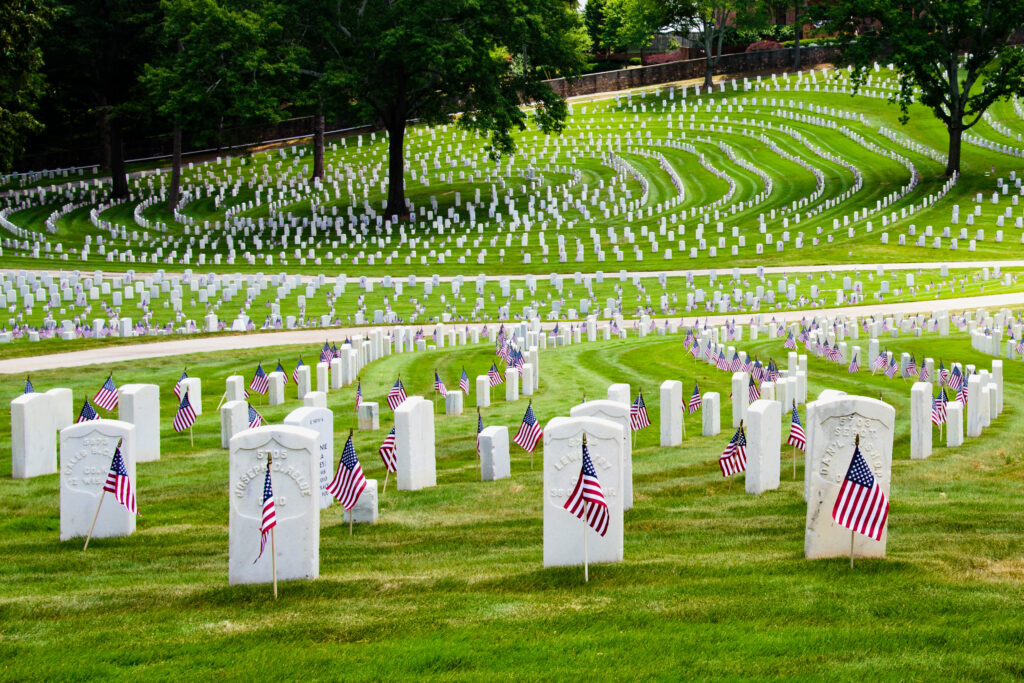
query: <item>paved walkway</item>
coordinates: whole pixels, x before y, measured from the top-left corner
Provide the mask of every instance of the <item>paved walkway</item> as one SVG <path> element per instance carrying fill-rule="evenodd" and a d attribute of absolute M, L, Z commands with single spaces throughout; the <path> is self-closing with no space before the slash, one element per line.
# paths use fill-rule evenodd
<path fill-rule="evenodd" d="M 43 370 L 99 365 L 132 360 L 140 360 L 239 349 L 249 349 L 282 345 L 303 345 L 320 347 L 325 339 L 335 342 L 346 337 L 366 333 L 367 327 L 345 327 L 339 328 L 283 331 L 173 339 L 166 341 L 129 345 L 119 345 L 0 361 L 0 374 L 18 375 Z M 806 316 L 843 314 L 860 316 L 896 314 L 929 313 L 938 310 L 954 310 L 1024 306 L 1024 292 L 1005 294 L 903 303 L 880 304 L 841 308 L 826 308 L 762 312 L 763 317 L 783 321 L 797 321 Z M 683 316 L 686 323 L 707 319 L 710 324 L 720 324 L 732 319 L 744 325 L 751 317 L 751 313 L 735 313 L 725 315 Z M 555 322 L 544 322 L 541 327 L 548 329 L 554 327 Z M 464 324 L 457 323 L 449 326 L 456 329 Z M 667 318 L 654 318 L 659 324 Z M 424 329 L 430 330 L 432 325 L 423 325 Z"/>

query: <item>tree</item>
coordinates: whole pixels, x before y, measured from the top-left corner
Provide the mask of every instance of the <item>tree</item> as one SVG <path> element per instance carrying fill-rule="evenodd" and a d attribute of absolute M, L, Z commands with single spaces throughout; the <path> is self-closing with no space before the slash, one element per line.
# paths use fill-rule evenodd
<path fill-rule="evenodd" d="M 0 62 L 0 172 L 8 172 L 22 150 L 26 136 L 41 127 L 32 113 L 46 85 L 42 73 L 43 53 L 39 43 L 53 16 L 53 10 L 39 0 L 7 0 L 0 4 L 0 53 L 4 57 Z"/>
<path fill-rule="evenodd" d="M 225 120 L 271 122 L 279 120 L 279 110 L 273 78 L 289 66 L 274 59 L 271 46 L 280 45 L 280 27 L 273 18 L 272 7 L 250 8 L 220 0 L 169 0 L 164 3 L 163 45 L 165 54 L 145 67 L 142 80 L 154 109 L 173 125 L 172 176 L 168 199 L 169 208 L 174 211 L 179 201 L 182 160 L 182 135 L 187 129 L 194 140 L 203 141 L 221 128 Z"/>
<path fill-rule="evenodd" d="M 1008 43 L 1024 12 L 1024 0 L 911 0 L 897 4 L 884 0 L 840 0 L 828 15 L 830 28 L 842 37 L 841 59 L 854 66 L 857 83 L 863 83 L 871 66 L 880 58 L 892 62 L 898 74 L 899 90 L 890 100 L 901 106 L 903 123 L 909 120 L 908 107 L 916 100 L 930 109 L 946 126 L 949 136 L 947 177 L 961 171 L 961 135 L 979 121 L 989 106 L 998 100 L 1024 94 L 1024 52 Z"/>
<path fill-rule="evenodd" d="M 699 42 L 705 52 L 705 74 L 704 87 L 710 89 L 713 85 L 714 68 L 720 60 L 723 40 L 730 18 L 746 8 L 733 0 L 697 0 L 693 2 L 674 0 L 666 0 L 668 7 L 668 23 L 676 32 L 686 35 L 692 31 L 697 33 Z"/>
<path fill-rule="evenodd" d="M 645 49 L 650 43 L 653 37 L 666 22 L 665 5 L 661 0 L 607 0 L 604 9 L 605 18 L 603 43 L 607 48 L 616 49 L 638 46 L 641 54 L 640 58 L 642 64 Z"/>
<path fill-rule="evenodd" d="M 84 122 L 89 117 L 95 118 L 99 135 L 103 166 L 111 171 L 113 196 L 120 198 L 129 196 L 123 146 L 123 139 L 136 119 L 146 114 L 137 105 L 140 99 L 139 77 L 143 67 L 155 54 L 161 18 L 158 0 L 67 0 L 53 22 L 53 31 L 44 48 L 45 70 L 49 82 L 74 120 Z"/>
<path fill-rule="evenodd" d="M 576 10 L 561 0 L 321 0 L 320 10 L 310 16 L 329 56 L 322 78 L 346 113 L 369 115 L 389 133 L 387 217 L 408 216 L 404 190 L 404 137 L 407 120 L 415 118 L 434 124 L 454 121 L 460 126 L 488 136 L 492 156 L 510 153 L 515 147 L 512 130 L 523 129 L 531 118 L 544 133 L 560 131 L 568 111 L 565 103 L 543 79 L 560 75 L 573 76 L 582 68 L 587 37 Z M 524 103 L 532 104 L 529 112 L 519 106 Z"/>
<path fill-rule="evenodd" d="M 584 24 L 591 43 L 591 51 L 595 53 L 604 50 L 604 37 L 605 15 L 606 0 L 587 0 L 584 12 Z"/>

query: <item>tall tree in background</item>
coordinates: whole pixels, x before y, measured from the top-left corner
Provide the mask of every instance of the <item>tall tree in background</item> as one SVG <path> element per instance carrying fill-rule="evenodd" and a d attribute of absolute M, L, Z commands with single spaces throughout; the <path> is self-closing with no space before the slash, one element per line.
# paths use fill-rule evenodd
<path fill-rule="evenodd" d="M 660 0 L 607 0 L 604 9 L 603 45 L 612 49 L 627 49 L 635 46 L 639 48 L 641 64 L 644 58 L 644 51 L 660 28 L 665 25 L 667 17 L 664 3 Z"/>
<path fill-rule="evenodd" d="M 352 103 L 387 129 L 389 147 L 387 217 L 402 217 L 408 214 L 404 190 L 404 137 L 407 120 L 415 118 L 434 124 L 455 120 L 460 126 L 489 136 L 491 153 L 496 156 L 514 151 L 513 130 L 524 128 L 531 117 L 543 132 L 559 132 L 567 114 L 566 104 L 543 79 L 561 75 L 573 76 L 582 68 L 587 37 L 575 9 L 563 0 L 321 0 L 322 10 L 313 16 L 330 57 L 322 76 L 339 100 Z M 519 106 L 525 102 L 533 106 L 529 112 Z"/>
<path fill-rule="evenodd" d="M 43 56 L 40 41 L 53 17 L 53 10 L 39 0 L 5 0 L 0 6 L 0 68 L 0 172 L 8 172 L 22 149 L 27 134 L 40 128 L 40 124 L 32 114 L 45 86 L 45 80 L 42 74 Z"/>
<path fill-rule="evenodd" d="M 606 9 L 606 0 L 587 0 L 584 12 L 584 24 L 588 35 L 590 39 L 591 51 L 597 53 L 604 50 L 604 33 Z"/>
<path fill-rule="evenodd" d="M 691 30 L 697 33 L 699 42 L 705 54 L 705 73 L 704 88 L 713 87 L 713 77 L 714 69 L 720 59 L 725 32 L 731 17 L 745 10 L 745 6 L 733 0 L 696 0 L 692 2 L 676 0 L 665 0 L 668 7 L 668 23 L 678 34 L 687 35 Z"/>
<path fill-rule="evenodd" d="M 53 23 L 53 30 L 44 46 L 45 72 L 53 89 L 59 92 L 62 102 L 76 119 L 83 115 L 95 117 L 104 167 L 111 171 L 113 196 L 121 198 L 128 196 L 128 190 L 123 141 L 135 118 L 145 114 L 136 106 L 141 96 L 139 77 L 145 64 L 154 58 L 158 44 L 157 37 L 161 20 L 159 0 L 66 0 Z"/>
<path fill-rule="evenodd" d="M 204 141 L 217 133 L 225 122 L 275 122 L 280 119 L 276 85 L 283 72 L 291 67 L 279 58 L 274 48 L 281 45 L 281 27 L 274 19 L 272 6 L 248 8 L 242 4 L 215 0 L 167 0 L 163 6 L 165 17 L 162 34 L 164 54 L 146 67 L 142 79 L 154 109 L 173 125 L 172 176 L 167 205 L 173 211 L 179 202 L 182 159 L 182 135 L 187 130 L 194 141 Z"/>
<path fill-rule="evenodd" d="M 985 112 L 996 100 L 1024 94 L 1024 51 L 1009 44 L 1009 39 L 1024 17 L 1024 0 L 909 0 L 898 4 L 885 0 L 839 0 L 826 15 L 830 20 L 829 28 L 843 36 L 842 59 L 858 68 L 854 76 L 862 83 L 875 60 L 888 60 L 898 72 L 900 89 L 891 99 L 900 105 L 905 123 L 908 119 L 908 106 L 916 100 L 929 108 L 946 126 L 949 136 L 947 177 L 960 172 L 962 135 L 979 121 Z"/>

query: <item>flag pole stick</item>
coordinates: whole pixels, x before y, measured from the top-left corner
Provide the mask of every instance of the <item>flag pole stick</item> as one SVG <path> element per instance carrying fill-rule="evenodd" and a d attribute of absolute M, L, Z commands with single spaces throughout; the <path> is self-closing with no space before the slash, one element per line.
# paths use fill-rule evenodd
<path fill-rule="evenodd" d="M 354 510 L 350 509 L 349 512 L 349 532 L 350 538 L 353 534 L 353 526 Z"/>
<path fill-rule="evenodd" d="M 382 490 L 382 494 L 386 491 L 388 480 L 390 473 L 390 472 L 386 467 L 386 473 L 384 485 Z"/>
<path fill-rule="evenodd" d="M 796 467 L 797 463 L 796 456 L 796 446 L 794 443 L 792 452 L 793 456 L 793 478 L 795 481 L 796 477 Z"/>
<path fill-rule="evenodd" d="M 855 532 L 851 530 L 850 543 L 850 568 L 853 569 L 854 567 L 854 547 L 855 535 L 854 537 Z"/>
<path fill-rule="evenodd" d="M 584 544 L 584 560 L 585 582 L 589 582 L 588 550 L 587 530 L 587 516 L 589 503 L 585 501 L 584 504 L 584 524 L 583 528 Z"/>
<path fill-rule="evenodd" d="M 276 527 L 272 527 L 270 530 L 271 534 L 272 562 L 273 584 L 274 600 L 278 599 L 276 561 L 275 532 Z"/>
<path fill-rule="evenodd" d="M 190 435 L 190 447 L 194 448 L 194 444 L 193 427 L 191 426 L 189 427 Z"/>
<path fill-rule="evenodd" d="M 106 491 L 104 490 L 101 494 L 88 534 L 83 547 L 83 553 L 87 548 L 96 523 L 103 499 L 105 495 Z"/>
<path fill-rule="evenodd" d="M 220 398 L 216 410 L 219 411 L 226 397 L 226 389 L 225 391 Z"/>

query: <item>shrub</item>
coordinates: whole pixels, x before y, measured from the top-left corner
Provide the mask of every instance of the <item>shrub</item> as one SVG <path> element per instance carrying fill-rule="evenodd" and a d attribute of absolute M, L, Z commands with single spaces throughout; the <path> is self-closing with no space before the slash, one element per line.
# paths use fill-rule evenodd
<path fill-rule="evenodd" d="M 783 45 L 781 43 L 771 40 L 761 40 L 747 45 L 746 52 L 750 52 L 782 49 Z"/>

